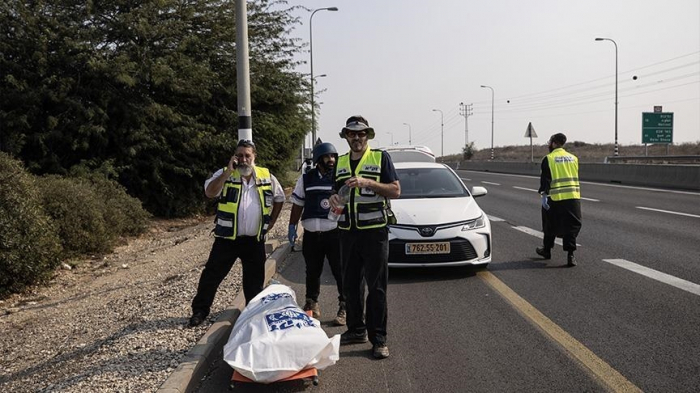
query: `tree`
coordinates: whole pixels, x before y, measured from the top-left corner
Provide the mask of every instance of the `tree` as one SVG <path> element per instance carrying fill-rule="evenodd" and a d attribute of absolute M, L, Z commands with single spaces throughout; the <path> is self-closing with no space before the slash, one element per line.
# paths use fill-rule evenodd
<path fill-rule="evenodd" d="M 465 160 L 469 160 L 474 156 L 475 152 L 475 146 L 473 141 L 471 142 L 470 142 L 462 148 L 463 158 Z"/>
<path fill-rule="evenodd" d="M 235 31 L 234 1 L 118 0 L 85 2 L 73 0 L 33 1 L 9 0 L 0 5 L 0 69 L 5 70 L 0 87 L 0 149 L 21 158 L 31 172 L 66 174 L 75 166 L 112 174 L 153 213 L 162 216 L 183 216 L 199 210 L 203 203 L 202 183 L 211 171 L 226 164 L 237 142 Z M 302 45 L 289 37 L 290 28 L 299 23 L 282 1 L 256 0 L 249 3 L 250 70 L 253 127 L 260 163 L 278 172 L 292 159 L 307 127 L 307 86 L 301 74 L 295 71 L 295 57 Z"/>

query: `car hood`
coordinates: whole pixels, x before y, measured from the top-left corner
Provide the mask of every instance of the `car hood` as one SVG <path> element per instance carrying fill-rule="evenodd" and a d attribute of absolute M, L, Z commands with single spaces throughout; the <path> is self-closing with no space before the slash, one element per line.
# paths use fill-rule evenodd
<path fill-rule="evenodd" d="M 397 224 L 412 225 L 429 225 L 458 222 L 477 218 L 483 214 L 481 209 L 472 197 L 463 197 L 459 198 L 432 198 L 410 199 L 398 199 L 390 201 L 397 220 Z"/>

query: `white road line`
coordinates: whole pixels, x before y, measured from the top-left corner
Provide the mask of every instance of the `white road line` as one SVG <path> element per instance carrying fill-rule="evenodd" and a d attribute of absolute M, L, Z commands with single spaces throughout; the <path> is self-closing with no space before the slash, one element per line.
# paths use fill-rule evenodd
<path fill-rule="evenodd" d="M 697 218 L 700 218 L 700 215 L 696 215 L 687 213 L 677 212 L 665 210 L 651 208 L 639 206 L 636 207 L 636 208 L 644 210 L 654 211 L 659 212 L 672 214 Z"/>
<path fill-rule="evenodd" d="M 497 222 L 501 222 L 506 221 L 503 219 L 495 216 L 489 215 L 487 215 L 490 221 Z"/>
<path fill-rule="evenodd" d="M 485 181 L 481 181 L 481 183 L 486 184 L 495 185 L 500 186 L 502 184 L 498 183 L 491 182 Z"/>
<path fill-rule="evenodd" d="M 515 186 L 513 186 L 513 188 L 527 191 L 538 192 L 538 190 L 534 189 L 521 187 Z"/>
<path fill-rule="evenodd" d="M 544 236 L 543 232 L 532 229 L 527 227 L 521 226 L 513 226 L 514 229 L 539 238 L 543 240 Z M 562 240 L 558 238 L 555 238 L 555 244 L 563 246 Z M 577 246 L 581 246 L 581 245 L 577 243 Z"/>
<path fill-rule="evenodd" d="M 700 296 L 700 285 L 657 271 L 623 259 L 603 259 L 603 261 L 631 271 L 656 280 Z"/>
<path fill-rule="evenodd" d="M 461 178 L 461 180 L 467 181 L 471 181 L 473 179 L 465 178 Z"/>
<path fill-rule="evenodd" d="M 534 189 L 521 187 L 517 186 L 512 186 L 513 188 L 521 190 L 536 192 L 538 192 L 538 190 Z M 591 198 L 587 198 L 581 197 L 582 200 L 585 200 L 595 202 L 600 202 L 600 200 Z"/>

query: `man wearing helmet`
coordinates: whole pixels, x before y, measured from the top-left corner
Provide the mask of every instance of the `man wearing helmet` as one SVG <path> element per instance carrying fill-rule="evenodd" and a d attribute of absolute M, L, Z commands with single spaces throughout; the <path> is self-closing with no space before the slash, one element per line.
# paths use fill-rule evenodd
<path fill-rule="evenodd" d="M 339 135 L 347 141 L 351 151 L 339 157 L 335 172 L 335 189 L 339 190 L 344 184 L 351 188 L 350 196 L 338 221 L 340 232 L 341 261 L 343 280 L 343 291 L 347 307 L 347 331 L 341 335 L 341 345 L 372 342 L 372 356 L 377 359 L 383 359 L 389 356 L 387 341 L 387 325 L 388 247 L 388 198 L 399 198 L 400 192 L 399 180 L 389 154 L 384 151 L 371 149 L 368 144 L 368 140 L 374 138 L 374 130 L 363 116 L 351 116 Z M 341 198 L 335 193 L 329 200 L 333 209 L 341 207 Z M 365 309 L 365 280 L 367 288 L 366 309 L 366 324 L 364 319 Z"/>
<path fill-rule="evenodd" d="M 313 154 L 313 162 L 316 166 L 305 173 L 299 178 L 291 197 L 292 204 L 288 235 L 289 242 L 293 245 L 297 235 L 297 227 L 300 217 L 304 228 L 304 234 L 302 246 L 306 265 L 306 301 L 303 310 L 311 310 L 314 318 L 319 318 L 321 314 L 318 302 L 320 291 L 320 279 L 324 264 L 324 259 L 328 259 L 331 271 L 336 281 L 338 292 L 339 308 L 333 323 L 340 326 L 345 325 L 346 319 L 345 303 L 342 291 L 342 283 L 340 261 L 340 250 L 339 235 L 336 222 L 328 219 L 330 204 L 328 199 L 333 193 L 333 178 L 338 155 L 334 146 L 330 143 L 322 143 L 314 147 Z"/>

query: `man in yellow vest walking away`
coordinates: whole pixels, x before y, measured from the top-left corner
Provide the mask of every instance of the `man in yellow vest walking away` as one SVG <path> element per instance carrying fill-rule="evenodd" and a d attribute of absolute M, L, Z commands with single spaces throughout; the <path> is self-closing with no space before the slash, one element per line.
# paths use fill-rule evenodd
<path fill-rule="evenodd" d="M 568 139 L 561 133 L 553 134 L 548 142 L 549 154 L 542 159 L 539 192 L 541 196 L 542 210 L 542 218 L 544 237 L 543 246 L 536 249 L 536 253 L 546 259 L 551 259 L 551 251 L 557 236 L 563 238 L 563 248 L 567 253 L 567 266 L 572 267 L 577 264 L 574 254 L 576 247 L 576 240 L 581 228 L 580 184 L 578 174 L 578 158 L 562 148 Z"/>

